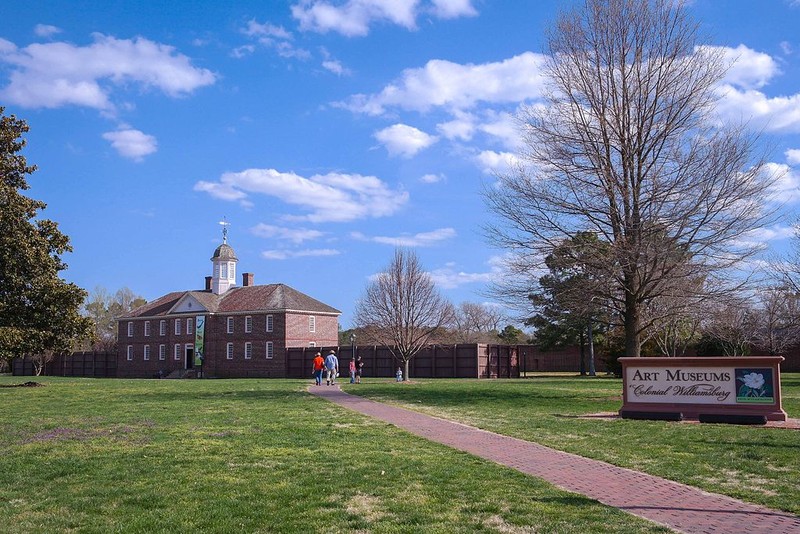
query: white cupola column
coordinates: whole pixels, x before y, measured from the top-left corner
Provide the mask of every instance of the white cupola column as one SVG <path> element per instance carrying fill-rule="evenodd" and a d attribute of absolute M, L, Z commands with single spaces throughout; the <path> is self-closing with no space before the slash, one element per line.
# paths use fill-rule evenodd
<path fill-rule="evenodd" d="M 229 223 L 222 221 L 223 229 L 223 242 L 215 251 L 211 259 L 213 265 L 213 269 L 211 283 L 211 289 L 213 294 L 222 294 L 232 287 L 236 286 L 236 265 L 238 260 L 233 249 L 227 243 L 227 227 Z"/>

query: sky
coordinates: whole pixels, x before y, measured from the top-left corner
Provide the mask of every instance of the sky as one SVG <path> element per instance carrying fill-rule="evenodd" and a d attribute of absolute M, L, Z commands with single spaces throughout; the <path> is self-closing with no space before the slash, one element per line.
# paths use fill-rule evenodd
<path fill-rule="evenodd" d="M 201 289 L 211 270 L 211 255 L 222 238 L 221 220 L 229 223 L 228 241 L 239 259 L 238 272 L 254 272 L 256 284 L 284 283 L 341 310 L 341 327 L 351 327 L 354 307 L 372 276 L 387 266 L 397 246 L 413 248 L 443 294 L 453 302 L 493 303 L 486 287 L 503 275 L 503 252 L 487 240 L 482 229 L 490 219 L 482 193 L 512 163 L 521 146 L 514 114 L 539 100 L 543 86 L 542 65 L 546 59 L 545 32 L 567 1 L 497 0 L 315 0 L 265 1 L 34 0 L 0 3 L 0 105 L 30 124 L 24 156 L 39 169 L 29 179 L 29 195 L 49 205 L 40 215 L 58 222 L 73 244 L 62 277 L 88 290 L 130 288 L 150 301 L 172 290 Z M 800 204 L 800 0 L 693 0 L 687 6 L 710 46 L 722 47 L 732 66 L 718 89 L 720 122 L 747 123 L 769 150 L 769 165 L 783 175 L 775 190 L 786 218 L 748 237 L 764 243 L 768 252 L 785 248 L 791 236 L 791 220 Z"/>

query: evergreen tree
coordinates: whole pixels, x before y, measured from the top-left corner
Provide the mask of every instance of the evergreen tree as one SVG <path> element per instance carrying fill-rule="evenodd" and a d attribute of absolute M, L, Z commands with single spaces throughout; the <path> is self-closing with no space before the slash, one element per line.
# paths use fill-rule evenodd
<path fill-rule="evenodd" d="M 0 361 L 24 355 L 39 355 L 70 350 L 74 343 L 91 335 L 92 324 L 79 313 L 87 292 L 59 277 L 59 272 L 67 268 L 60 255 L 71 251 L 68 237 L 59 231 L 57 223 L 46 219 L 36 219 L 38 213 L 46 207 L 46 203 L 24 196 L 21 192 L 30 189 L 25 176 L 34 172 L 37 167 L 28 165 L 25 157 L 20 153 L 26 143 L 22 136 L 29 130 L 27 123 L 13 115 L 4 116 L 4 108 L 0 106 Z"/>

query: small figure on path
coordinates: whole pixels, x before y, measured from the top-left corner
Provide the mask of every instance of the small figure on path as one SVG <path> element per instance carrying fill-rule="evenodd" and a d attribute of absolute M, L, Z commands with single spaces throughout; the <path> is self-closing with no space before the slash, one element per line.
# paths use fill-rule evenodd
<path fill-rule="evenodd" d="M 362 371 L 364 363 L 360 355 L 357 355 L 355 362 L 355 371 L 356 383 L 360 385 L 361 381 Z"/>
<path fill-rule="evenodd" d="M 402 382 L 403 380 L 403 373 L 401 367 L 398 367 L 396 373 L 396 381 L 398 382 Z"/>
<path fill-rule="evenodd" d="M 338 374 L 339 364 L 337 356 L 335 355 L 335 351 L 332 349 L 325 359 L 326 377 L 326 385 L 335 384 L 335 380 Z"/>
<path fill-rule="evenodd" d="M 351 359 L 349 363 L 350 382 L 351 384 L 355 383 L 356 371 L 356 364 L 354 359 Z"/>
<path fill-rule="evenodd" d="M 313 360 L 312 368 L 313 374 L 315 378 L 315 383 L 318 387 L 321 385 L 322 375 L 325 365 L 325 362 L 320 353 L 318 352 Z"/>

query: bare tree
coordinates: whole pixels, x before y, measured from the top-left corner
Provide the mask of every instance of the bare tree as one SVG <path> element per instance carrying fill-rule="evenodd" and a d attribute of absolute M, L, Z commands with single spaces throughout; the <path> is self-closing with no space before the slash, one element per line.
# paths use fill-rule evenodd
<path fill-rule="evenodd" d="M 758 326 L 758 318 L 755 310 L 751 307 L 746 299 L 732 299 L 714 306 L 709 312 L 703 323 L 703 330 L 706 336 L 719 343 L 725 356 L 742 356 L 748 354 L 756 338 Z"/>
<path fill-rule="evenodd" d="M 424 271 L 415 252 L 398 249 L 389 265 L 368 285 L 363 296 L 356 305 L 354 326 L 361 331 L 365 342 L 387 345 L 396 359 L 404 365 L 404 380 L 409 379 L 409 362 L 423 346 L 436 342 L 437 336 L 445 335 L 445 327 L 451 324 L 454 313 L 453 306 L 439 294 L 429 274 Z"/>
<path fill-rule="evenodd" d="M 736 238 L 771 221 L 772 212 L 765 209 L 768 189 L 774 179 L 765 172 L 763 161 L 752 157 L 757 139 L 742 128 L 715 128 L 709 114 L 715 105 L 715 89 L 726 69 L 720 50 L 700 45 L 696 24 L 689 19 L 682 3 L 672 0 L 585 0 L 584 8 L 562 14 L 549 36 L 548 82 L 543 104 L 531 107 L 520 116 L 524 142 L 520 166 L 486 191 L 488 203 L 501 220 L 489 228 L 489 236 L 516 255 L 508 267 L 523 279 L 530 276 L 547 253 L 559 243 L 581 231 L 595 232 L 603 248 L 593 255 L 592 270 L 607 272 L 608 287 L 599 288 L 603 300 L 611 303 L 624 328 L 626 355 L 639 357 L 645 332 L 658 317 L 645 317 L 644 308 L 664 294 L 683 293 L 686 298 L 672 300 L 679 308 L 661 310 L 662 318 L 682 312 L 686 302 L 699 301 L 736 288 L 728 276 L 732 268 L 758 250 Z M 703 279 L 702 293 L 695 293 L 696 286 L 682 281 Z M 525 282 L 510 288 L 525 288 Z"/>
<path fill-rule="evenodd" d="M 466 343 L 495 343 L 499 341 L 498 334 L 501 322 L 505 320 L 504 314 L 497 307 L 493 306 L 470 302 L 463 302 L 455 309 L 453 325 L 453 334 L 455 342 Z"/>
<path fill-rule="evenodd" d="M 783 287 L 773 287 L 760 290 L 758 294 L 759 307 L 756 311 L 756 319 L 757 323 L 754 342 L 760 348 L 765 350 L 771 355 L 780 355 L 800 341 L 800 305 L 799 298 L 795 292 Z"/>

